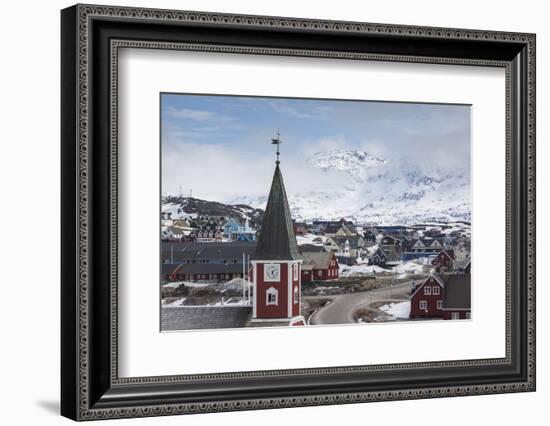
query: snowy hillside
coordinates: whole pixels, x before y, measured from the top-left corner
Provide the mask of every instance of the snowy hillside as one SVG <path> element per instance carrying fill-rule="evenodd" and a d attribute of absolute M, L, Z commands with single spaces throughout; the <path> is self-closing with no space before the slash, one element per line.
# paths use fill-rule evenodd
<path fill-rule="evenodd" d="M 315 167 L 319 168 L 326 171 L 331 170 L 337 170 L 347 173 L 354 181 L 361 182 L 367 178 L 369 169 L 379 167 L 387 163 L 386 160 L 372 156 L 365 151 L 339 150 L 341 151 L 318 152 L 314 154 L 312 158 L 309 159 L 309 163 Z"/>
<path fill-rule="evenodd" d="M 254 208 L 244 204 L 226 204 L 215 201 L 209 201 L 191 197 L 164 197 L 162 201 L 162 213 L 170 213 L 171 219 L 195 218 L 198 216 L 219 216 L 247 218 L 255 223 L 261 223 L 264 211 L 263 210 Z"/>
<path fill-rule="evenodd" d="M 373 156 L 363 151 L 342 150 L 338 151 L 319 152 L 313 155 L 304 166 L 317 168 L 343 177 L 345 183 L 337 190 L 324 191 L 319 187 L 319 191 L 306 193 L 293 193 L 291 183 L 287 182 L 287 192 L 293 217 L 298 220 L 352 218 L 362 222 L 378 224 L 410 224 L 424 222 L 471 221 L 470 177 L 468 169 L 448 171 L 440 169 L 436 163 L 427 165 L 411 164 L 405 159 L 393 162 Z M 257 208 L 265 208 L 265 197 L 256 199 L 246 198 L 247 204 Z"/>

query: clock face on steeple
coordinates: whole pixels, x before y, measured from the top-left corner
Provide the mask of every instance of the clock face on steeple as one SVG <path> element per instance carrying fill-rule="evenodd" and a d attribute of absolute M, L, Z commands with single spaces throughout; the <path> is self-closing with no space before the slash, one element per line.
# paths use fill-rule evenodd
<path fill-rule="evenodd" d="M 265 264 L 264 267 L 264 281 L 269 282 L 279 282 L 280 280 L 280 264 Z"/>

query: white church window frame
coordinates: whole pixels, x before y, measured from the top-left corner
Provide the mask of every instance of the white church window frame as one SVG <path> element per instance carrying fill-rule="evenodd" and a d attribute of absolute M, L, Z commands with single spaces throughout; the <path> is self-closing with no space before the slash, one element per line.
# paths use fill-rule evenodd
<path fill-rule="evenodd" d="M 273 287 L 270 287 L 266 292 L 266 305 L 269 306 L 278 306 L 278 290 Z M 270 301 L 270 296 L 273 296 L 273 301 Z"/>

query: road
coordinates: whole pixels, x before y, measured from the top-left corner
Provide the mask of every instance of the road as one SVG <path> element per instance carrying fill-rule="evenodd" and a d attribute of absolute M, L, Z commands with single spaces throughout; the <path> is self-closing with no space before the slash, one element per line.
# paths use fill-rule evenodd
<path fill-rule="evenodd" d="M 413 281 L 408 281 L 403 283 L 362 292 L 353 293 L 336 296 L 329 296 L 334 299 L 328 304 L 316 311 L 310 319 L 310 323 L 314 325 L 325 324 L 339 324 L 354 323 L 353 313 L 362 307 L 365 307 L 373 303 L 384 301 L 393 302 L 391 301 L 399 302 L 408 299 L 412 287 Z"/>

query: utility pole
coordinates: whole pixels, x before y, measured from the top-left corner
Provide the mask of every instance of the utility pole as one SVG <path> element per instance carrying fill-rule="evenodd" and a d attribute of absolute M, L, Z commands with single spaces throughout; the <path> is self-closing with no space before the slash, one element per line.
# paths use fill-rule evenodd
<path fill-rule="evenodd" d="M 245 258 L 245 254 L 243 251 L 243 256 L 242 261 L 243 265 L 242 269 L 243 273 L 242 278 L 243 276 L 243 301 L 246 301 L 246 284 L 245 271 L 246 265 Z"/>
<path fill-rule="evenodd" d="M 248 303 L 250 306 L 251 300 L 250 282 L 249 270 L 250 272 L 250 256 L 248 253 L 247 258 L 247 271 L 248 277 L 247 281 L 248 299 Z"/>

